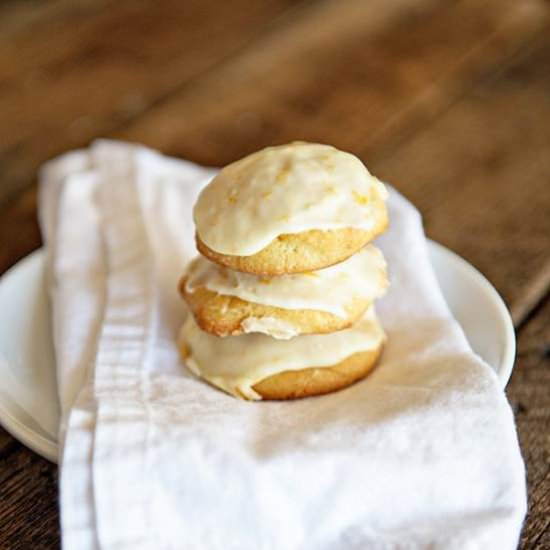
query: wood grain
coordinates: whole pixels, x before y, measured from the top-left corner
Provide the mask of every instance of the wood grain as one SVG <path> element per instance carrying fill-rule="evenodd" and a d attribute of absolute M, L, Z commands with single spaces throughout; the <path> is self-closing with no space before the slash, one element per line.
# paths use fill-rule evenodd
<path fill-rule="evenodd" d="M 0 548 L 7 550 L 49 549 L 60 547 L 59 521 L 57 501 L 57 468 L 17 443 L 17 448 L 9 453 L 0 453 L 0 483 L 2 498 L 0 498 Z"/>
<path fill-rule="evenodd" d="M 14 447 L 18 445 L 18 444 L 5 430 L 0 427 L 0 457 L 5 455 L 9 453 Z"/>
<path fill-rule="evenodd" d="M 529 510 L 523 533 L 521 546 L 522 550 L 547 549 L 550 536 L 550 403 L 549 395 L 550 381 L 550 294 L 538 309 L 535 315 L 526 324 L 519 335 L 517 361 L 513 375 L 507 389 L 507 394 L 515 413 L 520 442 L 527 469 L 529 504 Z"/>
<path fill-rule="evenodd" d="M 173 154 L 212 164 L 225 164 L 261 146 L 298 138 L 331 143 L 359 154 L 375 174 L 394 184 L 414 201 L 424 214 L 429 235 L 458 251 L 490 277 L 511 307 L 516 322 L 520 322 L 550 285 L 550 259 L 547 253 L 550 216 L 543 215 L 550 207 L 550 193 L 545 192 L 550 159 L 546 153 L 549 135 L 546 127 L 540 123 L 550 115 L 548 6 L 537 2 L 509 5 L 510 9 L 500 11 L 495 2 L 447 4 L 415 3 L 414 8 L 400 3 L 400 17 L 380 17 L 380 25 L 358 26 L 363 2 L 338 21 L 344 38 L 329 51 L 330 32 L 308 33 L 309 23 L 293 22 L 303 39 L 295 50 L 283 43 L 295 41 L 293 28 L 287 30 L 274 54 L 269 40 L 249 54 L 234 60 L 196 82 L 116 135 L 126 139 L 144 142 Z M 328 12 L 333 5 L 322 5 L 319 21 L 333 21 Z M 464 27 L 453 33 L 452 21 L 464 21 Z"/>
<path fill-rule="evenodd" d="M 0 274 L 4 273 L 9 267 L 38 247 L 41 243 L 41 238 L 36 213 L 37 195 L 35 186 L 9 201 L 0 212 L 0 243 Z"/>
<path fill-rule="evenodd" d="M 483 76 L 502 64 L 546 24 L 549 8 L 537 0 L 525 2 L 520 8 L 514 1 L 442 2 L 426 0 L 401 0 L 391 3 L 377 0 L 372 2 L 351 1 L 343 11 L 339 2 L 316 3 L 303 17 L 295 17 L 287 26 L 256 40 L 254 46 L 203 75 L 137 120 L 117 136 L 142 141 L 169 153 L 213 165 L 225 164 L 264 145 L 298 139 L 326 142 L 363 155 L 367 160 L 378 157 L 420 125 L 425 124 L 443 111 Z"/>
<path fill-rule="evenodd" d="M 93 138 L 113 131 L 147 110 L 190 79 L 235 53 L 252 39 L 277 22 L 277 18 L 294 9 L 300 3 L 287 0 L 218 2 L 214 0 L 143 2 L 120 0 L 109 2 L 103 0 L 99 2 L 80 1 L 42 9 L 42 17 L 36 17 L 28 24 L 0 36 L 0 110 L 3 122 L 0 126 L 0 200 L 30 182 L 41 162 L 63 150 L 80 146 Z"/>
<path fill-rule="evenodd" d="M 550 287 L 550 194 L 548 185 L 550 129 L 542 122 L 550 118 L 550 33 L 546 33 L 523 50 L 508 64 L 487 78 L 440 116 L 437 120 L 373 165 L 380 176 L 396 184 L 418 207 L 423 214 L 428 234 L 457 252 L 479 268 L 491 280 L 510 306 L 517 325 Z"/>
<path fill-rule="evenodd" d="M 94 13 L 99 9 L 109 9 L 115 4 L 114 0 L 34 0 L 30 1 L 12 0 L 1 0 L 0 5 L 0 47 L 10 38 L 21 31 L 27 32 L 36 25 L 44 25 L 57 19 L 66 17 L 70 13 L 79 13 L 82 18 L 90 13 Z"/>

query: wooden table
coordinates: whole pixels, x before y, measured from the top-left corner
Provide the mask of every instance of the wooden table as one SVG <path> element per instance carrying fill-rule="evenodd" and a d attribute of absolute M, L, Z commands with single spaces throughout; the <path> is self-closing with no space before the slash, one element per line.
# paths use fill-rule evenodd
<path fill-rule="evenodd" d="M 70 0 L 22 2 L 7 0 L 0 5 L 0 243 L 0 273 L 41 244 L 36 221 L 36 172 L 41 163 L 60 152 L 87 144 L 98 136 L 110 136 L 145 143 L 165 152 L 210 165 L 222 165 L 266 145 L 299 139 L 329 143 L 360 155 L 374 174 L 398 187 L 423 213 L 428 235 L 459 253 L 487 275 L 511 308 L 518 335 L 518 358 L 507 393 L 515 411 L 522 451 L 527 464 L 530 511 L 523 530 L 521 549 L 550 548 L 550 3 L 540 0 L 437 1 L 433 0 L 343 0 L 191 1 Z M 0 430 L 0 549 L 58 548 L 57 469 Z"/>

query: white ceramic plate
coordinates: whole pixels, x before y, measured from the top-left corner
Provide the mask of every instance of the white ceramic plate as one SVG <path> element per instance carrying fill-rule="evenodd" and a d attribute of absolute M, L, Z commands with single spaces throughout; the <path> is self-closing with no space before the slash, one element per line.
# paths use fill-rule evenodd
<path fill-rule="evenodd" d="M 52 329 L 48 299 L 44 278 L 44 251 L 37 250 L 11 268 L 0 280 L 0 422 L 6 430 L 28 447 L 53 462 L 57 460 L 57 430 L 59 422 L 59 407 L 56 389 L 56 372 L 51 333 Z M 441 245 L 430 241 L 429 246 L 432 263 L 444 295 L 452 312 L 461 325 L 474 351 L 495 369 L 503 388 L 510 377 L 515 357 L 515 334 L 509 314 L 501 298 L 489 282 L 474 268 L 464 260 Z"/>

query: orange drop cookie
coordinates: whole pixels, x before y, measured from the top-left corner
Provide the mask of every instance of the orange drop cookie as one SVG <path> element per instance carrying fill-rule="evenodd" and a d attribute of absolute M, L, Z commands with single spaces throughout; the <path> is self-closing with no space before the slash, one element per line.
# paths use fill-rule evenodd
<path fill-rule="evenodd" d="M 250 256 L 234 256 L 222 254 L 216 252 L 203 243 L 197 234 L 196 239 L 197 247 L 200 253 L 212 261 L 234 270 L 265 276 L 274 276 L 287 274 L 307 272 L 324 268 L 346 260 L 387 229 L 388 221 L 387 212 L 382 202 L 374 227 L 369 230 L 350 228 L 327 230 L 310 230 L 302 233 L 290 234 L 284 234 L 277 237 L 266 247 L 259 252 Z"/>
<path fill-rule="evenodd" d="M 180 291 L 194 316 L 197 323 L 203 330 L 221 337 L 257 332 L 267 334 L 275 338 L 286 339 L 302 334 L 328 333 L 344 329 L 350 326 L 363 315 L 371 302 L 367 300 L 356 299 L 345 306 L 346 316 L 341 317 L 328 312 L 315 310 L 296 310 L 279 308 L 245 301 L 233 296 L 221 295 L 203 288 L 190 292 L 185 291 L 185 278 L 180 284 Z"/>
<path fill-rule="evenodd" d="M 271 276 L 317 270 L 341 262 L 355 253 L 386 229 L 388 222 L 386 204 L 387 192 L 383 184 L 369 173 L 360 160 L 355 156 L 326 145 L 303 143 L 292 143 L 287 145 L 268 148 L 248 156 L 222 169 L 201 193 L 194 209 L 197 246 L 201 254 L 213 261 L 232 269 L 260 275 Z"/>
<path fill-rule="evenodd" d="M 381 354 L 385 340 L 385 336 L 371 308 L 360 321 L 348 329 L 329 334 L 298 336 L 289 340 L 277 340 L 261 334 L 252 334 L 219 338 L 201 330 L 190 316 L 182 328 L 179 339 L 180 352 L 187 365 L 194 373 L 220 389 L 235 396 L 250 400 L 267 399 L 292 399 L 322 394 L 338 390 L 350 385 L 367 375 L 376 364 Z"/>
<path fill-rule="evenodd" d="M 301 334 L 329 333 L 347 328 L 362 316 L 375 299 L 383 295 L 388 285 L 385 261 L 380 251 L 373 245 L 369 245 L 349 259 L 336 265 L 318 271 L 267 278 L 230 270 L 200 257 L 191 262 L 186 273 L 180 282 L 179 290 L 193 314 L 198 325 L 204 330 L 218 336 L 236 335 L 246 333 L 261 332 L 276 338 L 285 339 Z"/>

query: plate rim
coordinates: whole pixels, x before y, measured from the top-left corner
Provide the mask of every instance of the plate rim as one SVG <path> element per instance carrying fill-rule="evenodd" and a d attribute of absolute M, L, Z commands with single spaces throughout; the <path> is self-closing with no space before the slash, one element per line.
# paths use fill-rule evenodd
<path fill-rule="evenodd" d="M 477 276 L 484 290 L 491 298 L 497 309 L 504 326 L 505 335 L 504 348 L 499 368 L 495 373 L 499 380 L 504 391 L 511 376 L 516 358 L 516 334 L 510 312 L 503 299 L 496 289 L 483 273 L 470 263 L 455 252 L 443 245 L 431 239 L 427 238 L 428 243 L 440 252 L 449 256 L 457 263 L 464 272 L 467 272 L 471 275 Z"/>
<path fill-rule="evenodd" d="M 451 258 L 459 266 L 463 273 L 467 273 L 469 277 L 475 276 L 485 293 L 488 294 L 498 311 L 499 316 L 503 323 L 505 334 L 504 349 L 498 370 L 491 368 L 499 380 L 501 386 L 504 391 L 509 380 L 515 363 L 516 353 L 516 339 L 514 326 L 508 309 L 502 297 L 488 279 L 475 267 L 466 260 L 445 246 L 427 237 L 428 253 L 432 247 L 439 253 Z M 53 463 L 57 463 L 59 442 L 48 437 L 31 428 L 14 416 L 5 406 L 0 397 L 0 425 L 14 438 L 30 449 Z M 36 257 L 46 255 L 45 247 L 39 247 L 8 268 L 0 277 L 0 285 L 3 280 L 32 261 L 36 261 Z"/>
<path fill-rule="evenodd" d="M 59 443 L 41 434 L 37 431 L 31 428 L 18 419 L 14 417 L 8 409 L 7 410 L 0 399 L 0 425 L 13 437 L 22 444 L 46 459 L 53 463 L 57 463 L 58 459 Z"/>
<path fill-rule="evenodd" d="M 50 438 L 31 428 L 13 415 L 11 411 L 4 405 L 4 401 L 0 398 L 0 424 L 12 437 L 44 458 L 54 463 L 57 463 L 59 442 Z M 6 270 L 0 277 L 0 286 L 5 278 L 10 276 L 19 269 L 37 260 L 37 257 L 44 257 L 46 252 L 44 247 L 41 246 L 20 259 Z"/>

